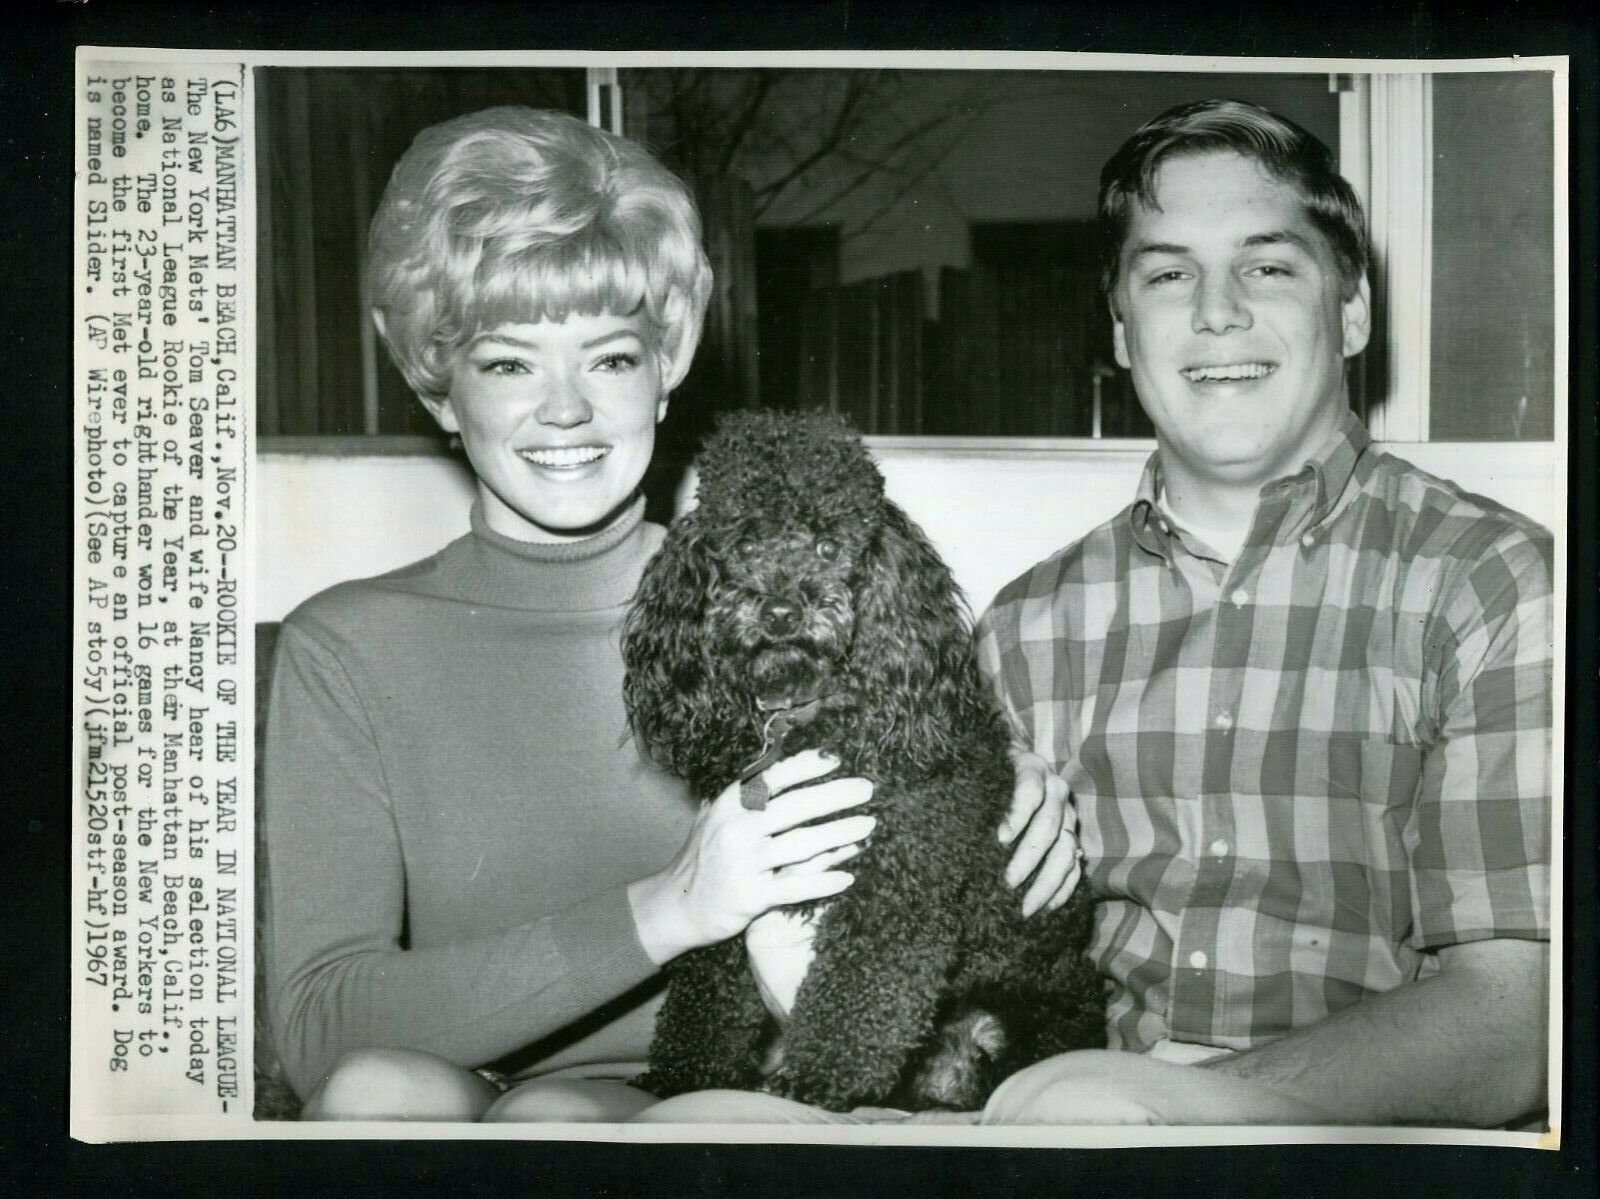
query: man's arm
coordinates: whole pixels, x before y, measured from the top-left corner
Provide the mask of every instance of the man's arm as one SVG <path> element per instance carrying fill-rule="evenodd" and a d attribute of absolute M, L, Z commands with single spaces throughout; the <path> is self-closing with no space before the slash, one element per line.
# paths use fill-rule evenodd
<path fill-rule="evenodd" d="M 1540 1109 L 1546 1102 L 1548 943 L 1499 937 L 1439 949 L 1440 972 L 1364 1001 L 1263 1047 L 1206 1063 L 1200 1068 L 1254 1082 L 1314 1106 L 1339 1123 L 1458 1123 L 1494 1127 Z"/>
<path fill-rule="evenodd" d="M 980 1120 L 986 1124 L 1153 1124 L 1157 1125 L 1308 1124 L 1504 1124 L 1537 1110 L 1545 1103 L 1546 942 L 1505 938 L 1466 943 L 1439 951 L 1441 972 L 1364 1001 L 1258 1049 L 1193 1065 L 1128 1052 L 1081 1051 L 1052 1058 L 1013 1074 L 994 1092 Z"/>

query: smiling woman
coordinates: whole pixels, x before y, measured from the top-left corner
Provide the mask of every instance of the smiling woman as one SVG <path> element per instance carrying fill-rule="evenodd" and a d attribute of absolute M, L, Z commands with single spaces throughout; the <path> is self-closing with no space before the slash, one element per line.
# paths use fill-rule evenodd
<path fill-rule="evenodd" d="M 676 785 L 618 746 L 623 723 L 614 628 L 661 530 L 642 521 L 638 490 L 669 391 L 692 357 L 710 284 L 695 212 L 681 184 L 640 149 L 560 113 L 496 108 L 423 131 L 399 164 L 373 222 L 370 291 L 376 328 L 428 413 L 462 440 L 478 481 L 472 531 L 426 559 L 380 578 L 344 583 L 301 604 L 280 632 L 264 758 L 264 842 L 272 878 L 266 972 L 275 1044 L 309 1118 L 481 1117 L 497 1093 L 471 1066 L 534 1074 L 569 1066 L 585 1071 L 642 1057 L 654 1013 L 646 983 L 656 968 L 637 932 L 629 886 L 661 869 L 687 834 L 692 813 Z"/>
<path fill-rule="evenodd" d="M 497 532 L 526 541 L 566 541 L 601 533 L 624 514 L 651 458 L 656 427 L 668 408 L 652 330 L 639 317 L 604 314 L 498 327 L 477 335 L 457 359 L 445 397 L 424 397 L 424 402 L 445 431 L 459 434 L 474 471 L 486 521 Z"/>
<path fill-rule="evenodd" d="M 693 356 L 711 283 L 695 209 L 683 185 L 639 147 L 559 113 L 502 107 L 424 130 L 398 165 L 372 227 L 371 292 L 377 330 L 429 414 L 463 442 L 478 488 L 469 533 L 409 567 L 324 590 L 288 615 L 279 637 L 263 759 L 263 841 L 270 874 L 264 971 L 274 1042 L 307 1119 L 620 1119 L 652 1101 L 633 1086 L 655 1021 L 657 968 L 676 955 L 724 937 L 775 904 L 778 873 L 785 901 L 834 895 L 851 880 L 779 841 L 783 819 L 731 829 L 729 804 L 712 818 L 626 740 L 617 628 L 663 530 L 643 520 L 639 490 L 668 398 Z M 860 779 L 804 786 L 827 768 L 791 760 L 773 766 L 826 817 L 871 795 Z M 842 862 L 867 829 L 846 819 L 811 829 Z"/>

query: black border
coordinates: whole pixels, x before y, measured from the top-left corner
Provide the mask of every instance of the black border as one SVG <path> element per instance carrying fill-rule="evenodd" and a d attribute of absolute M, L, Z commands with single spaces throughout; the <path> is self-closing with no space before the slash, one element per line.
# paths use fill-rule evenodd
<path fill-rule="evenodd" d="M 10 897 L 0 936 L 7 1068 L 0 1075 L 0 1178 L 47 1192 L 94 1194 L 158 1189 L 165 1194 L 415 1193 L 437 1188 L 461 1195 L 527 1190 L 556 1195 L 761 1194 L 769 1199 L 826 1194 L 1197 1193 L 1343 1195 L 1366 1184 L 1403 1194 L 1592 1194 L 1595 1168 L 1595 792 L 1597 332 L 1597 22 L 1579 7 L 1526 2 L 1477 11 L 1463 4 L 1393 4 L 1348 11 L 1321 4 L 1283 9 L 1145 2 L 850 5 L 847 0 L 762 5 L 628 2 L 343 4 L 282 0 L 275 4 L 134 3 L 130 0 L 30 0 L 0 51 L 0 190 L 0 289 L 10 423 L 3 483 L 10 573 L 0 581 L 11 630 L 0 808 Z M 71 201 L 73 48 L 79 44 L 272 49 L 961 49 L 1428 58 L 1571 55 L 1571 344 L 1567 792 L 1566 1119 L 1561 1152 L 1427 1146 L 1272 1146 L 1222 1149 L 1024 1150 L 586 1144 L 541 1142 L 227 1142 L 85 1146 L 66 1138 L 69 705 L 71 626 Z"/>

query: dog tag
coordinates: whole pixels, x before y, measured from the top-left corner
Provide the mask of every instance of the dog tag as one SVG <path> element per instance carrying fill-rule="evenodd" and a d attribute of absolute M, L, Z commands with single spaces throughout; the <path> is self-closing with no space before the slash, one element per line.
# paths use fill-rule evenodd
<path fill-rule="evenodd" d="M 740 773 L 741 790 L 740 795 L 742 806 L 748 810 L 764 810 L 771 797 L 771 791 L 761 775 L 769 767 L 781 759 L 786 738 L 791 726 L 785 714 L 780 712 L 770 718 L 764 730 L 764 752 Z"/>
<path fill-rule="evenodd" d="M 741 804 L 745 809 L 756 811 L 764 810 L 770 798 L 770 790 L 762 777 L 758 774 L 753 777 L 742 781 L 740 794 Z"/>
<path fill-rule="evenodd" d="M 809 699 L 797 705 L 773 711 L 763 730 L 763 752 L 757 759 L 743 769 L 740 774 L 742 806 L 749 810 L 764 810 L 771 797 L 771 792 L 760 774 L 783 757 L 786 741 L 793 730 L 810 724 L 822 710 L 835 688 L 830 683 Z"/>

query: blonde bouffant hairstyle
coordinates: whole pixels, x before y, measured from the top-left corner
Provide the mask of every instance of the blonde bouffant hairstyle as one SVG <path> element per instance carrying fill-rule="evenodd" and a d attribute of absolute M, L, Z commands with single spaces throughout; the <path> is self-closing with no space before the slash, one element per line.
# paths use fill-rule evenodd
<path fill-rule="evenodd" d="M 710 267 L 701 245 L 701 222 L 687 187 L 643 148 L 561 112 L 503 106 L 473 113 L 424 129 L 397 163 L 370 228 L 368 279 L 374 320 L 395 363 L 413 390 L 426 401 L 446 397 L 456 353 L 475 336 L 503 324 L 565 319 L 570 313 L 640 315 L 652 339 L 666 390 L 680 383 L 694 357 L 712 284 Z"/>

